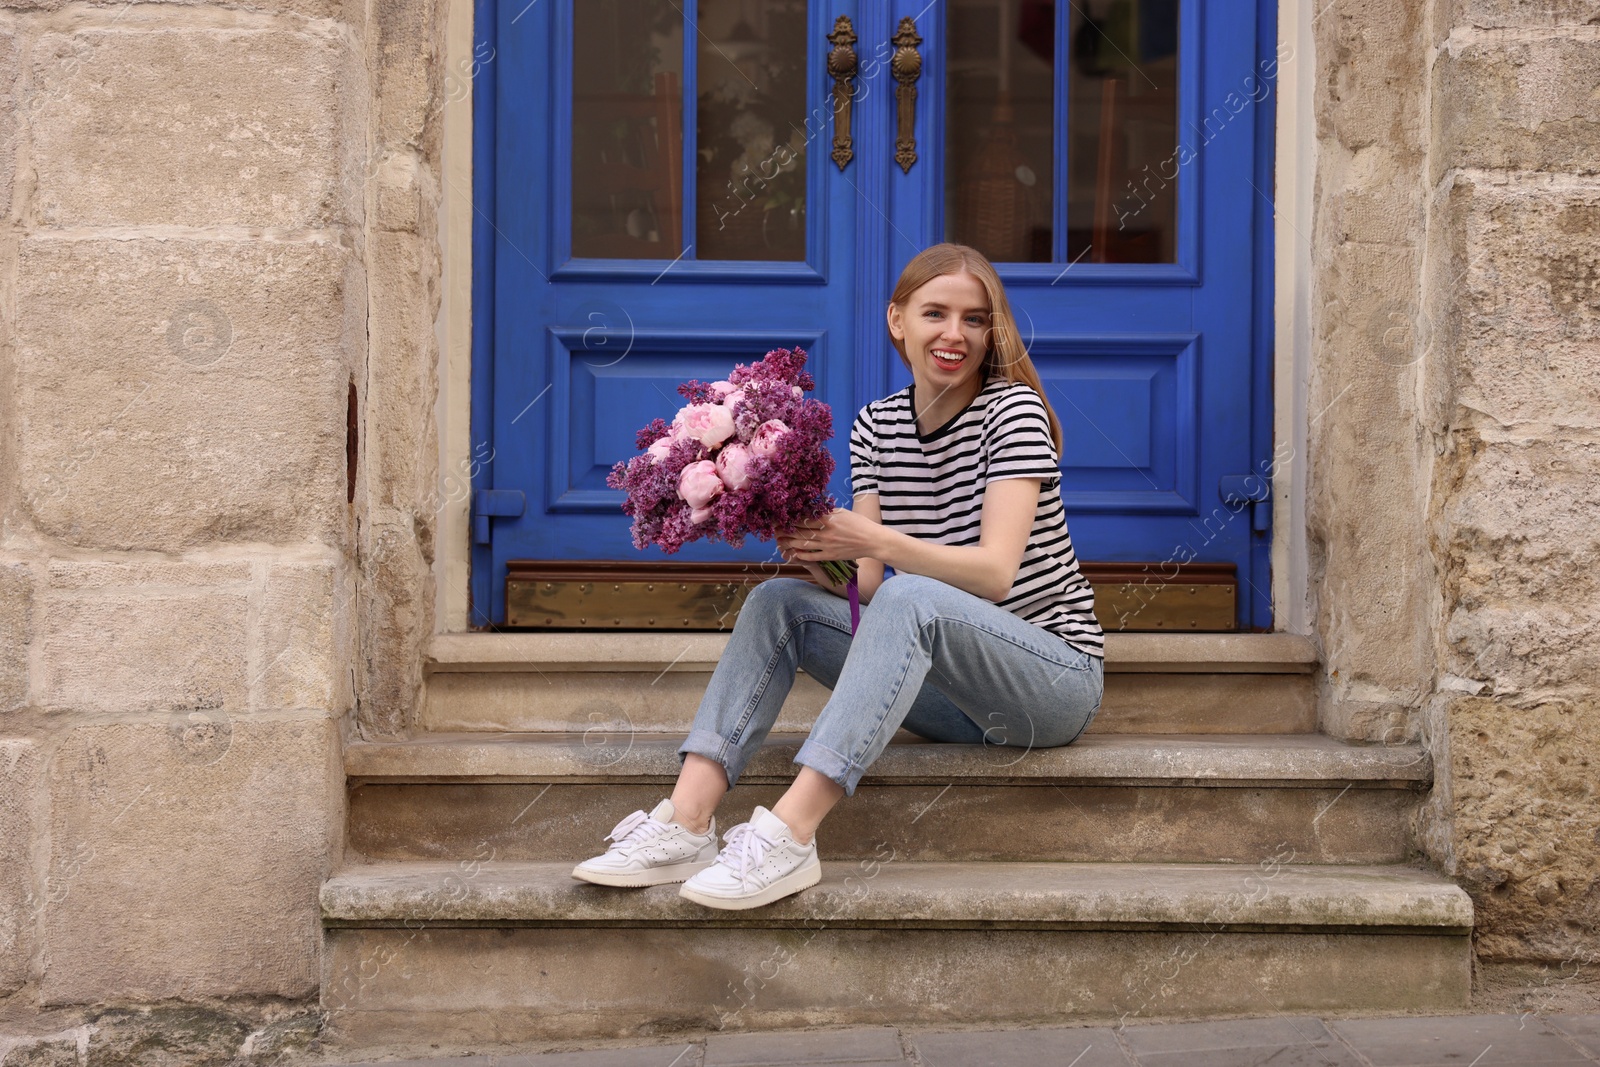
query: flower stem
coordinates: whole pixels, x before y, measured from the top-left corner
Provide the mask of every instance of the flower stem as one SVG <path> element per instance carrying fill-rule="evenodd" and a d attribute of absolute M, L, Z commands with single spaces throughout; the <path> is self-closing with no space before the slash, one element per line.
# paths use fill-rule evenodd
<path fill-rule="evenodd" d="M 828 560 L 820 562 L 821 567 L 836 584 L 845 585 L 857 573 L 857 566 L 854 560 Z"/>

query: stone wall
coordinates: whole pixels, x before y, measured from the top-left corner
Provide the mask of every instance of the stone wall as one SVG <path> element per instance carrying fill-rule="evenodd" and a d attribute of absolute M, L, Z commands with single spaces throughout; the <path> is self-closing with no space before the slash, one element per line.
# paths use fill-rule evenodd
<path fill-rule="evenodd" d="M 1318 231 L 1319 345 L 1311 390 L 1313 591 L 1327 666 L 1323 724 L 1347 736 L 1389 741 L 1421 732 L 1435 759 L 1438 781 L 1418 834 L 1424 851 L 1468 888 L 1479 907 L 1479 959 L 1561 961 L 1573 969 L 1600 964 L 1600 710 L 1596 698 L 1600 589 L 1594 577 L 1600 505 L 1600 199 L 1600 8 L 1585 0 L 1442 0 L 1403 8 L 1339 3 L 1319 20 Z"/>
<path fill-rule="evenodd" d="M 342 737 L 403 731 L 419 693 L 423 643 L 431 629 L 435 433 L 438 170 L 443 21 L 432 0 L 115 3 L 0 0 L 0 501 L 0 1003 L 47 1005 L 219 997 L 315 998 L 321 969 L 317 890 L 343 849 Z"/>

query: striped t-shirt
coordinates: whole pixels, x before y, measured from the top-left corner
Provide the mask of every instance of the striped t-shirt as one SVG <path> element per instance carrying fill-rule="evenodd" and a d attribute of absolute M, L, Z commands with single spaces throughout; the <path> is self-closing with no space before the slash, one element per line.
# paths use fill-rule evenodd
<path fill-rule="evenodd" d="M 1030 386 L 992 373 L 973 402 L 943 425 L 924 436 L 914 419 L 914 384 L 862 408 L 851 429 L 850 446 L 852 495 L 877 492 L 883 524 L 915 537 L 943 545 L 978 545 L 986 483 L 1020 477 L 1043 479 L 1037 509 L 1018 573 L 1008 594 L 995 603 L 1090 655 L 1103 656 L 1104 635 L 1093 611 L 1093 590 L 1080 570 L 1067 529 L 1060 494 L 1059 462 L 1043 400 Z"/>

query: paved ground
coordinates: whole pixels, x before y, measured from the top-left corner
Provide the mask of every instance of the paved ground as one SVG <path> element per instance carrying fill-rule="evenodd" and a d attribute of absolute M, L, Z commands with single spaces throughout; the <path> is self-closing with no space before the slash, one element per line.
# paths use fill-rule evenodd
<path fill-rule="evenodd" d="M 1600 1015 L 1505 1014 L 1371 1019 L 1276 1018 L 1175 1024 L 1131 1025 L 1121 1028 L 1074 1028 L 940 1031 L 936 1029 L 879 1027 L 769 1034 L 717 1034 L 692 1042 L 528 1055 L 389 1061 L 384 1067 L 760 1067 L 827 1065 L 834 1067 L 1230 1067 L 1550 1067 L 1600 1064 Z"/>

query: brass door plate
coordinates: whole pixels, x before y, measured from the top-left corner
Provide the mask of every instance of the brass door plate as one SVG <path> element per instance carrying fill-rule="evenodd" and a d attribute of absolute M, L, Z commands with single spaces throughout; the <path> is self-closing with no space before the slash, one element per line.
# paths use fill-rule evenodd
<path fill-rule="evenodd" d="M 785 576 L 811 580 L 803 566 L 776 564 L 710 564 L 512 561 L 507 580 L 507 627 L 527 629 L 649 631 L 730 631 L 751 587 L 767 578 Z M 1096 614 L 1106 631 L 1141 632 L 1230 632 L 1236 629 L 1237 584 L 1232 564 L 1190 564 L 1180 569 L 1159 564 L 1088 564 L 1082 566 L 1096 592 Z"/>

